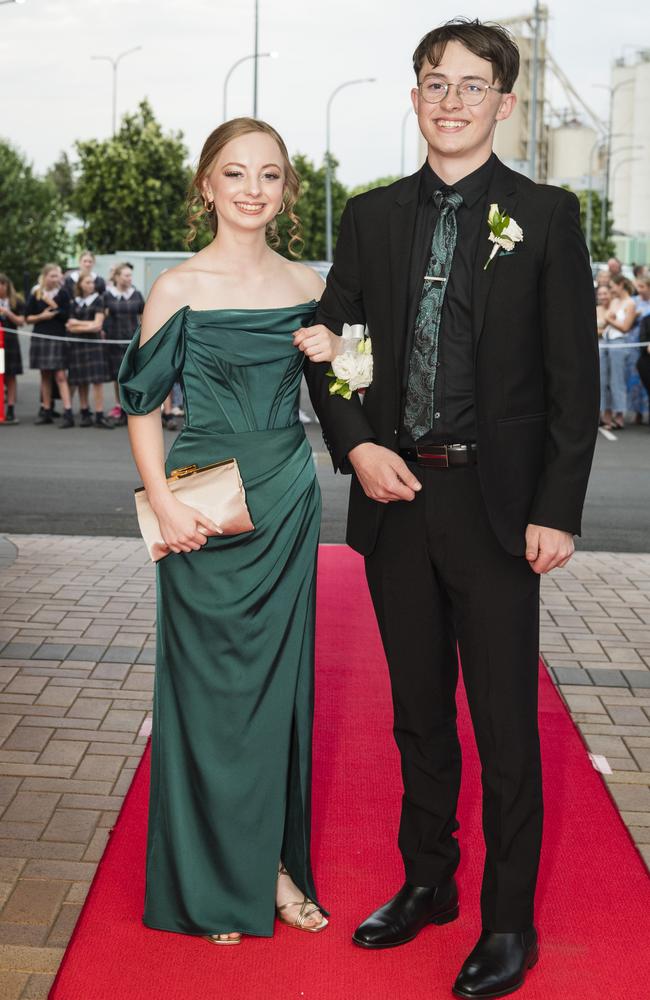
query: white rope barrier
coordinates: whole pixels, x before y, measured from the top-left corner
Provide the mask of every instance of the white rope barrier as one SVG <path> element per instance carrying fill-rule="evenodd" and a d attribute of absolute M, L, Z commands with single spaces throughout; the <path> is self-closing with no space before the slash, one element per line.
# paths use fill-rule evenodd
<path fill-rule="evenodd" d="M 16 333 L 23 336 L 59 341 L 70 343 L 111 344 L 128 345 L 131 340 L 119 340 L 96 338 L 83 338 L 73 334 L 63 337 L 54 335 L 40 334 L 23 330 L 5 330 L 5 333 Z M 600 349 L 628 349 L 646 347 L 650 347 L 650 343 L 642 342 L 603 342 L 599 340 L 598 345 Z"/>
<path fill-rule="evenodd" d="M 20 329 L 16 330 L 9 330 L 5 329 L 5 335 L 8 333 L 16 333 L 22 336 L 35 337 L 42 339 L 58 341 L 69 343 L 110 344 L 116 344 L 128 346 L 131 338 L 121 340 L 105 339 L 98 337 L 93 339 L 80 337 L 72 333 L 67 336 L 60 336 L 36 333 Z"/>
<path fill-rule="evenodd" d="M 633 342 L 629 343 L 623 342 L 603 342 L 599 341 L 599 349 L 612 349 L 635 348 L 639 348 L 643 347 L 650 348 L 650 342 Z"/>

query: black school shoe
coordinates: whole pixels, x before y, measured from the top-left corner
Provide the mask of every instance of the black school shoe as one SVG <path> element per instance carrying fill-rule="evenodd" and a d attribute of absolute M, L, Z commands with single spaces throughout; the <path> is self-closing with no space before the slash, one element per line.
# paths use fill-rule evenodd
<path fill-rule="evenodd" d="M 441 925 L 455 920 L 459 914 L 458 894 L 455 881 L 452 879 L 437 887 L 419 887 L 405 883 L 396 895 L 362 922 L 354 933 L 352 940 L 357 946 L 369 949 L 380 949 L 400 946 L 413 940 L 423 928 L 430 924 Z"/>
<path fill-rule="evenodd" d="M 94 426 L 100 429 L 114 429 L 114 425 L 113 421 L 105 417 L 104 413 L 95 413 L 95 417 Z"/>
<path fill-rule="evenodd" d="M 453 995 L 470 1000 L 486 1000 L 503 997 L 517 991 L 524 983 L 527 971 L 537 963 L 539 955 L 537 934 L 533 926 L 522 932 L 497 932 L 483 931 L 477 944 L 464 963 L 452 989 Z"/>

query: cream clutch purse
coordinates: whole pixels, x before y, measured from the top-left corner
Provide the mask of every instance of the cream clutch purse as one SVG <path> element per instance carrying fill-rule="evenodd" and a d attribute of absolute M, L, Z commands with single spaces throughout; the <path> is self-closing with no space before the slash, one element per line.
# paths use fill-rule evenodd
<path fill-rule="evenodd" d="M 231 535 L 253 531 L 254 527 L 246 502 L 245 492 L 236 458 L 232 458 L 200 468 L 192 465 L 173 470 L 167 481 L 168 488 L 181 502 L 195 508 L 215 522 L 223 535 Z M 140 529 L 152 561 L 157 561 L 169 554 L 170 550 L 162 538 L 158 520 L 148 501 L 144 487 L 135 490 L 135 506 Z"/>

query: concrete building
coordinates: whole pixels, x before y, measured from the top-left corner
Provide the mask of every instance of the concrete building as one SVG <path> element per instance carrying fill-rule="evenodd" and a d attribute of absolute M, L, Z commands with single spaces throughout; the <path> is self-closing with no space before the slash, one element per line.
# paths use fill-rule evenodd
<path fill-rule="evenodd" d="M 602 166 L 602 158 L 599 148 L 602 144 L 602 140 L 595 128 L 585 125 L 578 117 L 573 117 L 548 130 L 548 168 L 547 183 L 560 186 L 565 185 L 576 191 L 585 190 L 590 186 L 596 190 L 602 190 L 603 177 Z"/>
<path fill-rule="evenodd" d="M 494 147 L 496 154 L 511 168 L 527 174 L 529 165 L 531 132 L 533 37 L 516 34 L 515 39 L 520 51 L 520 72 L 514 90 L 517 97 L 517 104 L 510 118 L 497 124 Z M 539 43 L 539 56 L 537 86 L 537 112 L 536 125 L 537 141 L 536 180 L 546 180 L 548 165 L 548 131 L 545 121 L 546 57 L 545 24 L 546 11 L 543 7 L 542 33 Z"/>
<path fill-rule="evenodd" d="M 650 49 L 637 51 L 631 59 L 618 59 L 613 67 L 611 79 L 612 95 L 612 155 L 610 167 L 610 199 L 613 205 L 614 229 L 622 234 L 634 237 L 650 236 L 650 179 L 648 167 L 650 160 Z"/>

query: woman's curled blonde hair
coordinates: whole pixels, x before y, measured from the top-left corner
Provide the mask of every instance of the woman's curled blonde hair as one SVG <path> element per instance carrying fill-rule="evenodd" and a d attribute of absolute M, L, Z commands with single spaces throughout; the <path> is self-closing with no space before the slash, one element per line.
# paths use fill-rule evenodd
<path fill-rule="evenodd" d="M 248 117 L 240 117 L 226 122 L 214 129 L 204 143 L 197 168 L 189 187 L 187 203 L 188 227 L 185 241 L 188 246 L 195 240 L 201 219 L 207 217 L 213 237 L 217 230 L 217 217 L 214 203 L 210 209 L 204 202 L 203 182 L 210 173 L 218 156 L 227 143 L 244 135 L 258 132 L 271 136 L 279 147 L 284 161 L 285 174 L 283 196 L 284 209 L 290 221 L 288 249 L 291 256 L 298 257 L 301 251 L 295 247 L 303 243 L 301 222 L 294 210 L 300 191 L 300 180 L 290 160 L 286 145 L 277 131 L 266 122 Z M 281 244 L 276 218 L 266 226 L 267 243 L 275 249 Z"/>

